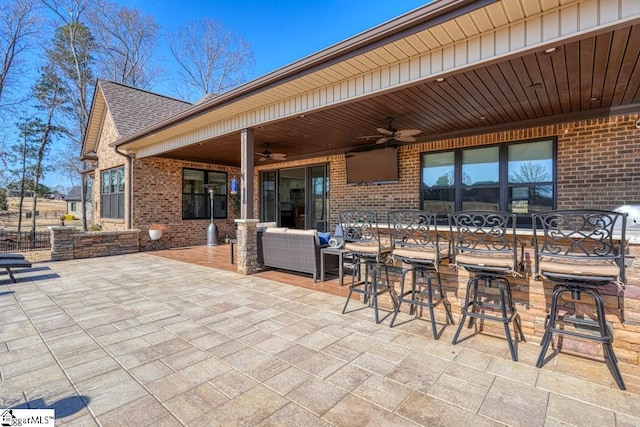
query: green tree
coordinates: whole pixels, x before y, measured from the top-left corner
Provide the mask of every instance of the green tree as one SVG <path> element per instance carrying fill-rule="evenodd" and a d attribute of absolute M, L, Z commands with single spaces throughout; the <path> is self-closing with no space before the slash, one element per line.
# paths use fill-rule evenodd
<path fill-rule="evenodd" d="M 6 191 L 4 188 L 0 188 L 0 211 L 4 211 L 8 210 L 8 206 L 7 202 Z"/>
<path fill-rule="evenodd" d="M 64 88 L 53 67 L 49 65 L 44 67 L 41 71 L 40 77 L 33 89 L 33 94 L 37 102 L 37 109 L 40 116 L 31 120 L 31 127 L 33 134 L 35 153 L 33 176 L 33 185 L 34 189 L 32 209 L 32 242 L 35 242 L 37 198 L 42 196 L 41 191 L 48 192 L 48 188 L 42 188 L 40 181 L 47 169 L 45 165 L 45 158 L 49 151 L 52 140 L 66 130 L 55 124 L 54 119 L 64 105 Z"/>

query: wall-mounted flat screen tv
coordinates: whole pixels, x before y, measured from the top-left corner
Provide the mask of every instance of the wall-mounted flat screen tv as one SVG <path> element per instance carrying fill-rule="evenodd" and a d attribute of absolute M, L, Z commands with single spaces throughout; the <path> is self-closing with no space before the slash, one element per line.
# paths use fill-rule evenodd
<path fill-rule="evenodd" d="M 398 158 L 397 147 L 388 147 L 384 147 L 362 150 L 356 150 L 345 153 L 346 160 L 347 184 L 352 185 L 366 183 L 380 183 L 397 182 L 399 174 L 398 169 Z"/>

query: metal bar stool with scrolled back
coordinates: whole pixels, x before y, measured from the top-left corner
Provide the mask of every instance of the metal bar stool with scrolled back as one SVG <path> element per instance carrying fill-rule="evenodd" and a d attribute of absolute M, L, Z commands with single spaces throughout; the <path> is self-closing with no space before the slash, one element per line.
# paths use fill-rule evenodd
<path fill-rule="evenodd" d="M 536 279 L 543 278 L 556 283 L 551 300 L 550 311 L 546 318 L 544 335 L 541 344 L 542 348 L 536 366 L 541 368 L 545 362 L 545 357 L 554 333 L 561 336 L 566 335 L 603 344 L 604 359 L 619 388 L 624 390 L 625 386 L 612 348 L 613 336 L 612 327 L 606 321 L 604 303 L 598 289 L 615 282 L 623 291 L 625 280 L 625 231 L 627 214 L 601 210 L 557 210 L 533 215 L 534 231 L 535 269 Z M 581 300 L 583 293 L 591 296 L 595 303 L 594 319 L 574 309 L 572 314 L 559 315 L 558 299 L 568 292 L 573 300 Z M 620 233 L 614 241 L 614 232 Z M 566 329 L 571 324 L 574 328 Z"/>
<path fill-rule="evenodd" d="M 340 221 L 344 243 L 344 248 L 353 259 L 354 265 L 351 284 L 349 286 L 349 293 L 343 309 L 343 314 L 345 313 L 353 292 L 363 294 L 365 304 L 373 304 L 374 308 L 375 322 L 380 323 L 378 296 L 389 292 L 394 308 L 396 304 L 394 291 L 390 282 L 386 262 L 391 250 L 388 239 L 381 239 L 378 227 L 377 215 L 373 212 L 361 210 L 340 211 Z M 360 276 L 360 265 L 365 267 L 364 281 L 356 280 L 356 275 Z M 382 275 L 383 269 L 385 275 L 383 280 Z"/>
<path fill-rule="evenodd" d="M 514 214 L 496 211 L 463 211 L 448 215 L 453 252 L 453 266 L 463 268 L 472 274 L 467 283 L 465 298 L 461 308 L 462 316 L 452 343 L 456 345 L 467 316 L 471 317 L 467 327 L 476 326 L 476 319 L 497 321 L 503 323 L 504 329 L 512 360 L 517 361 L 517 349 L 510 330 L 510 323 L 514 324 L 516 337 L 524 341 L 520 320 L 514 305 L 510 284 L 506 277 L 515 274 L 518 263 L 515 224 L 516 218 Z M 482 281 L 485 288 L 497 287 L 498 295 L 488 292 L 483 292 L 479 286 Z"/>
<path fill-rule="evenodd" d="M 403 269 L 398 300 L 390 326 L 393 327 L 403 302 L 410 305 L 410 314 L 414 314 L 417 319 L 423 307 L 429 309 L 431 326 L 434 339 L 439 338 L 434 310 L 436 306 L 441 304 L 445 307 L 446 324 L 454 324 L 451 307 L 442 286 L 440 271 L 440 262 L 449 258 L 449 240 L 441 242 L 438 234 L 436 214 L 418 210 L 395 210 L 388 213 L 392 258 L 409 266 Z M 406 277 L 407 273 L 411 273 L 411 284 L 409 288 L 405 288 Z M 435 274 L 435 293 L 432 279 Z M 418 274 L 423 282 L 418 282 Z"/>

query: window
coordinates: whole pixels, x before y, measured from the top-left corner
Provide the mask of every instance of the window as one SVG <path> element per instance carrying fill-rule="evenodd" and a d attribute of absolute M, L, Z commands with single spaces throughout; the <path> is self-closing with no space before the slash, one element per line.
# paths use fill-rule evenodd
<path fill-rule="evenodd" d="M 124 190 L 125 186 L 124 179 L 124 167 L 113 168 L 102 172 L 101 206 L 101 217 L 103 218 L 124 219 Z"/>
<path fill-rule="evenodd" d="M 77 211 L 77 207 L 76 202 L 70 202 L 70 210 L 73 212 Z"/>
<path fill-rule="evenodd" d="M 476 148 L 467 148 L 444 152 L 426 153 L 422 154 L 422 180 L 421 203 L 424 210 L 431 211 L 443 216 L 449 213 L 461 210 L 498 210 L 517 213 L 519 225 L 530 225 L 530 214 L 554 209 L 555 203 L 556 181 L 555 166 L 555 140 L 543 140 L 532 142 L 523 142 Z"/>
<path fill-rule="evenodd" d="M 205 185 L 214 184 L 214 219 L 225 219 L 228 217 L 227 210 L 228 203 L 227 188 L 227 173 L 202 170 L 188 169 L 183 169 L 182 202 L 182 219 L 211 219 L 211 200 L 207 189 Z"/>

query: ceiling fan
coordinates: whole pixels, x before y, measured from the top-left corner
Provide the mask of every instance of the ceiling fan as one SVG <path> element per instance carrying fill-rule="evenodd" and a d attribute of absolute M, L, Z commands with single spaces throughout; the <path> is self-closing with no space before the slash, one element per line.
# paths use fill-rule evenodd
<path fill-rule="evenodd" d="M 364 139 L 368 140 L 374 138 L 378 138 L 375 144 L 381 144 L 392 141 L 403 142 L 414 142 L 417 140 L 414 136 L 423 132 L 421 130 L 413 129 L 398 130 L 392 127 L 393 118 L 387 118 L 388 125 L 386 129 L 380 127 L 375 129 L 380 133 L 377 135 L 372 135 L 359 137 L 359 139 Z"/>
<path fill-rule="evenodd" d="M 259 153 L 258 152 L 259 159 L 257 160 L 262 161 L 273 160 L 278 161 L 282 161 L 286 160 L 286 154 L 282 153 L 275 153 L 271 152 L 269 148 L 271 144 L 268 143 L 264 144 L 265 150 Z"/>

